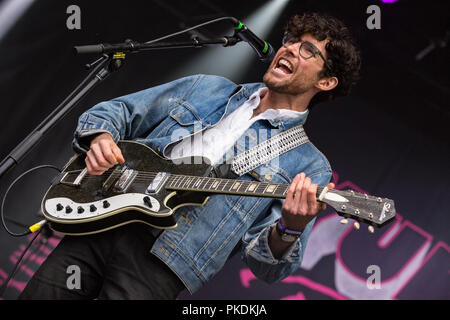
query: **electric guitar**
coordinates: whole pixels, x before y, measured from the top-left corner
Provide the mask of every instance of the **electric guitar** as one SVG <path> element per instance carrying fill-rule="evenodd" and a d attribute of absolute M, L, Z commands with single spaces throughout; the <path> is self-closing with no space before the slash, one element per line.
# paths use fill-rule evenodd
<path fill-rule="evenodd" d="M 173 214 L 178 207 L 189 205 L 204 205 L 211 194 L 223 194 L 278 198 L 284 199 L 288 192 L 289 184 L 280 184 L 265 182 L 218 178 L 212 176 L 212 168 L 208 159 L 201 157 L 190 157 L 179 159 L 178 164 L 159 155 L 146 145 L 132 141 L 119 141 L 118 145 L 127 163 L 115 166 L 99 176 L 88 174 L 84 161 L 84 155 L 75 155 L 66 165 L 61 174 L 56 177 L 42 200 L 42 211 L 51 229 L 64 234 L 81 235 L 102 232 L 132 222 L 146 223 L 156 228 L 164 229 L 177 227 Z M 318 187 L 317 198 L 334 208 L 340 216 L 356 219 L 355 227 L 359 227 L 359 222 L 369 223 L 369 231 L 373 232 L 373 227 L 381 227 L 393 219 L 395 215 L 394 202 L 389 199 L 358 193 L 351 190 L 330 190 Z"/>

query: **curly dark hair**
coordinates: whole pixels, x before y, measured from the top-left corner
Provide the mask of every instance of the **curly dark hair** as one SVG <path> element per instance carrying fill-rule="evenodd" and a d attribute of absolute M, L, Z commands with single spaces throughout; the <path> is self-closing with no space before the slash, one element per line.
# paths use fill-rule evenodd
<path fill-rule="evenodd" d="M 306 14 L 293 16 L 288 22 L 285 27 L 285 31 L 299 38 L 305 34 L 309 34 L 319 41 L 329 40 L 325 47 L 326 49 L 327 62 L 330 67 L 324 66 L 319 75 L 320 78 L 334 76 L 338 78 L 338 85 L 333 89 L 329 91 L 323 91 L 317 94 L 311 101 L 310 108 L 322 101 L 333 100 L 335 97 L 348 95 L 359 78 L 359 73 L 361 62 L 360 53 L 353 40 L 349 30 L 341 21 L 327 14 L 321 13 L 304 13 Z"/>

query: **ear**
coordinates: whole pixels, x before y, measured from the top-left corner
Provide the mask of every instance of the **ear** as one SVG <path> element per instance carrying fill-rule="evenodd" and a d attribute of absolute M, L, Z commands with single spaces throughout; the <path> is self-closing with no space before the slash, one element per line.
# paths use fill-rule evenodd
<path fill-rule="evenodd" d="M 333 77 L 326 77 L 321 79 L 316 83 L 315 87 L 321 91 L 328 91 L 333 89 L 338 85 L 338 81 L 337 77 Z"/>

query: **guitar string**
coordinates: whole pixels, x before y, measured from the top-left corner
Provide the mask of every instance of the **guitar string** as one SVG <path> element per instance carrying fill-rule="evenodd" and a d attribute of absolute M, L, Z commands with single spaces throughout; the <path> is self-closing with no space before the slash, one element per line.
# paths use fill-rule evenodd
<path fill-rule="evenodd" d="M 258 185 L 262 185 L 266 187 L 270 185 L 273 185 L 278 187 L 283 186 L 289 186 L 284 184 L 264 182 L 256 181 L 240 180 L 228 179 L 209 177 L 204 177 L 185 175 L 173 175 L 169 177 L 167 182 L 172 185 L 182 181 L 176 181 L 177 179 L 181 179 L 185 178 L 190 179 L 188 186 L 195 182 L 194 185 L 201 181 L 201 185 L 206 179 L 205 187 L 208 183 L 219 182 L 219 185 L 223 183 L 227 183 L 231 181 L 239 183 L 248 184 L 257 183 Z M 149 179 L 155 178 L 157 174 L 151 175 L 139 175 L 134 178 L 133 181 L 142 182 L 150 182 Z M 93 180 L 98 179 L 98 176 L 91 175 L 84 178 L 83 180 Z M 117 174 L 117 178 L 121 175 Z M 196 181 L 192 181 L 192 179 L 196 179 Z M 188 181 L 184 181 L 183 185 L 184 184 Z"/>
<path fill-rule="evenodd" d="M 216 191 L 218 189 L 205 188 L 209 181 L 219 181 L 218 187 L 220 187 L 223 182 L 227 183 L 231 181 L 238 182 L 243 184 L 247 187 L 253 183 L 258 183 L 258 187 L 254 189 L 257 190 L 262 185 L 265 189 L 270 185 L 274 185 L 276 186 L 275 190 L 282 186 L 286 188 L 290 185 L 286 184 L 282 184 L 266 182 L 257 181 L 239 180 L 219 178 L 209 177 L 203 177 L 187 175 L 175 175 L 170 176 L 167 182 L 170 184 L 174 183 L 176 179 L 181 178 L 185 178 L 204 179 L 210 180 L 205 184 L 203 188 L 198 188 L 201 190 L 212 190 Z M 158 173 L 154 172 L 146 171 L 139 171 L 139 172 L 133 181 L 141 182 L 145 182 L 151 179 L 155 178 Z M 186 187 L 174 186 L 168 186 L 174 189 L 190 189 L 194 186 L 191 186 L 192 180 Z M 110 177 L 114 175 L 118 177 L 123 173 L 121 172 L 116 172 L 111 174 L 112 168 L 107 170 L 104 174 L 111 173 Z M 89 175 L 83 179 L 98 179 L 98 176 L 94 175 Z M 324 189 L 318 186 L 317 193 L 319 194 Z M 285 189 L 282 194 L 286 193 Z"/>
<path fill-rule="evenodd" d="M 169 189 L 180 190 L 187 190 L 196 189 L 202 191 L 223 191 L 226 184 L 232 181 L 240 184 L 236 189 L 235 193 L 239 193 L 256 194 L 254 193 L 263 194 L 280 195 L 284 196 L 287 195 L 288 184 L 283 184 L 257 181 L 239 180 L 219 178 L 209 177 L 204 177 L 185 175 L 172 175 L 168 178 L 166 187 Z M 155 178 L 158 173 L 152 172 L 145 172 L 143 173 L 139 172 L 137 176 L 132 180 L 138 182 L 150 182 L 149 179 Z M 98 179 L 98 176 L 94 175 L 89 175 L 83 179 L 87 180 Z M 265 192 L 269 185 L 275 186 L 272 192 Z M 257 185 L 252 191 L 248 191 L 249 186 L 256 183 Z M 322 192 L 323 188 L 318 187 L 317 192 L 318 196 Z M 121 171 L 116 173 L 111 173 L 111 175 L 121 176 Z M 234 183 L 229 186 L 228 192 L 232 191 Z M 215 188 L 211 188 L 214 182 L 219 182 Z M 180 182 L 177 179 L 184 181 L 178 186 L 175 185 Z M 238 191 L 242 188 L 241 183 L 245 190 L 243 191 Z M 203 187 L 195 187 L 198 183 Z M 189 178 L 197 180 L 198 181 L 190 181 Z M 204 180 L 207 182 L 203 184 Z M 280 191 L 277 190 L 281 187 Z M 189 181 L 189 184 L 185 184 Z M 107 173 L 109 170 L 104 173 Z"/>
<path fill-rule="evenodd" d="M 232 188 L 234 183 L 229 186 L 228 192 L 236 188 L 236 193 L 244 193 L 253 194 L 258 193 L 284 196 L 288 185 L 284 184 L 271 183 L 267 182 L 228 179 L 208 177 L 203 177 L 184 175 L 173 175 L 169 177 L 167 188 L 170 189 L 180 190 L 195 189 L 207 191 L 218 191 L 219 189 L 224 192 L 226 184 L 231 181 L 240 183 L 238 187 Z M 133 181 L 140 182 L 145 182 L 156 177 L 157 173 L 140 171 Z M 87 180 L 98 179 L 98 176 L 94 175 L 89 175 L 82 180 Z M 117 172 L 115 173 L 111 173 L 110 177 L 115 178 L 120 176 L 122 172 Z M 271 190 L 274 191 L 265 192 L 265 191 L 269 185 L 277 186 Z M 250 185 L 256 183 L 258 184 L 252 191 L 248 191 Z M 183 180 L 182 186 L 176 186 L 176 183 L 181 182 L 176 179 L 180 180 L 184 178 L 188 178 Z M 195 188 L 199 181 L 200 181 L 201 188 Z M 214 188 L 210 187 L 215 183 L 213 182 L 219 182 Z M 245 191 L 238 191 L 244 187 Z M 112 170 L 110 169 L 105 172 L 106 174 Z M 193 177 L 196 180 L 191 181 Z M 280 190 L 282 192 L 273 192 Z M 207 179 L 206 183 L 202 183 Z M 186 187 L 187 180 L 189 182 Z M 191 178 L 191 180 L 187 179 Z"/>

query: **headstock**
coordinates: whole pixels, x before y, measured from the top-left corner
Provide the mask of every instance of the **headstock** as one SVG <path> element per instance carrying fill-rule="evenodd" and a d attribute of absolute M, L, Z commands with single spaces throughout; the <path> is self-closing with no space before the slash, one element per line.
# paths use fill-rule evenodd
<path fill-rule="evenodd" d="M 396 216 L 394 201 L 390 199 L 359 193 L 352 190 L 336 190 L 328 190 L 322 198 L 321 201 L 326 203 L 335 209 L 338 214 L 345 218 L 340 223 L 348 223 L 347 217 L 357 220 L 354 224 L 355 229 L 360 229 L 359 221 L 369 224 L 369 232 L 374 233 L 374 227 L 381 227 L 390 222 Z"/>

